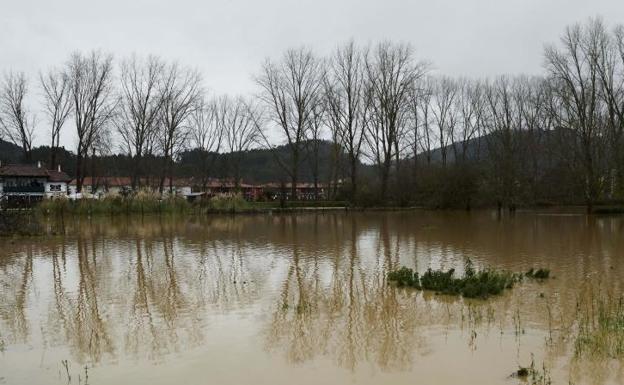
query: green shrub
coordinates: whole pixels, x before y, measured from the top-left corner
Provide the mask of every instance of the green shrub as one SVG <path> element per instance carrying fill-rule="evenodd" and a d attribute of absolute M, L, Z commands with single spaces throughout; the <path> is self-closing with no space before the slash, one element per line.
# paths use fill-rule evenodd
<path fill-rule="evenodd" d="M 474 269 L 472 263 L 468 258 L 465 268 L 465 275 L 462 277 L 454 277 L 455 270 L 451 269 L 447 271 L 429 269 L 419 278 L 418 273 L 409 268 L 403 267 L 395 271 L 388 273 L 388 280 L 397 283 L 397 286 L 406 286 L 433 291 L 437 293 L 453 295 L 460 295 L 467 298 L 481 298 L 485 299 L 491 296 L 500 294 L 506 289 L 511 289 L 515 283 L 520 279 L 521 275 L 507 272 L 488 269 L 478 271 Z"/>
<path fill-rule="evenodd" d="M 223 212 L 238 212 L 242 211 L 249 210 L 251 207 L 250 203 L 245 200 L 241 194 L 237 194 L 229 196 L 216 196 L 211 198 L 208 203 L 208 208 L 210 211 Z"/>
<path fill-rule="evenodd" d="M 420 288 L 420 282 L 418 272 L 413 272 L 413 270 L 406 267 L 402 267 L 395 271 L 388 273 L 388 281 L 396 283 L 397 286 L 401 287 L 405 286 L 409 287 Z"/>
<path fill-rule="evenodd" d="M 50 199 L 44 200 L 38 204 L 36 210 L 43 215 L 60 215 L 64 214 L 75 215 L 99 215 L 104 214 L 108 215 L 138 213 L 185 213 L 193 210 L 193 206 L 182 197 L 178 196 L 160 197 L 160 194 L 149 194 L 139 192 L 130 196 L 112 195 L 108 195 L 98 199 L 84 199 L 73 201 L 66 199 Z"/>
<path fill-rule="evenodd" d="M 526 272 L 525 276 L 529 278 L 539 279 L 543 280 L 544 279 L 548 279 L 550 275 L 550 270 L 541 268 L 536 270 L 537 269 L 532 268 Z"/>

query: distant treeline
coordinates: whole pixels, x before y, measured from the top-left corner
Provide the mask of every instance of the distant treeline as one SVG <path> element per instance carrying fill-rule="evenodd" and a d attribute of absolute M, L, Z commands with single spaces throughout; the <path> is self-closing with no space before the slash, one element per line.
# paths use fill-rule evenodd
<path fill-rule="evenodd" d="M 19 156 L 25 161 L 44 160 L 53 166 L 59 163 L 78 179 L 78 191 L 85 175 L 131 175 L 135 187 L 144 175 L 161 179 L 174 176 L 223 177 L 254 182 L 291 182 L 293 187 L 301 180 L 340 186 L 331 192 L 332 198 L 346 198 L 357 204 L 427 205 L 436 207 L 515 206 L 541 204 L 585 204 L 590 209 L 599 202 L 620 202 L 624 197 L 624 159 L 622 153 L 624 126 L 624 26 L 609 28 L 598 18 L 566 28 L 559 43 L 547 46 L 544 52 L 544 74 L 539 76 L 503 76 L 492 79 L 455 79 L 435 74 L 427 61 L 417 59 L 411 46 L 387 41 L 363 47 L 349 41 L 324 58 L 307 48 L 288 49 L 280 59 L 267 59 L 254 77 L 258 89 L 254 96 L 208 96 L 202 87 L 200 74 L 181 65 L 168 63 L 157 57 L 128 57 L 115 64 L 111 56 L 100 52 L 74 53 L 64 65 L 41 74 L 38 80 L 48 130 L 37 134 L 49 138 L 47 147 L 31 148 L 35 134 L 34 113 L 25 102 L 30 83 L 22 73 L 7 72 L 0 88 L 0 126 L 3 138 L 17 145 L 1 152 L 0 157 Z M 59 147 L 60 130 L 71 130 L 77 145 L 71 153 Z"/>

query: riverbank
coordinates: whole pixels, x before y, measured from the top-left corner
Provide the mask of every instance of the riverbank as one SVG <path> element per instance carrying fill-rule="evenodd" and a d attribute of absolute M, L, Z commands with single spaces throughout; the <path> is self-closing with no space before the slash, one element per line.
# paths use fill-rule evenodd
<path fill-rule="evenodd" d="M 111 196 L 100 199 L 71 200 L 65 199 L 44 200 L 30 209 L 14 210 L 6 210 L 2 212 L 20 212 L 26 215 L 39 215 L 45 217 L 86 216 L 101 215 L 109 216 L 120 215 L 170 214 L 189 215 L 226 214 L 259 214 L 338 211 L 410 211 L 414 210 L 447 211 L 468 211 L 491 210 L 496 211 L 496 207 L 476 207 L 471 210 L 448 209 L 418 205 L 397 206 L 392 204 L 371 206 L 359 206 L 347 201 L 247 201 L 239 195 L 224 197 L 217 197 L 191 202 L 181 197 L 162 198 L 155 195 L 139 195 L 134 197 Z M 518 207 L 512 210 L 504 209 L 497 210 L 502 215 L 529 212 L 539 212 L 555 214 L 587 214 L 586 206 L 576 205 L 547 205 Z M 617 215 L 624 214 L 624 205 L 605 204 L 593 207 L 592 215 Z"/>

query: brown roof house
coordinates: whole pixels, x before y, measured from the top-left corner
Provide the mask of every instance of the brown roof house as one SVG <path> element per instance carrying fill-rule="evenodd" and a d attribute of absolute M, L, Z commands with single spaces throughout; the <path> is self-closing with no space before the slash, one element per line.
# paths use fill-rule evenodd
<path fill-rule="evenodd" d="M 0 202 L 6 202 L 13 203 L 18 206 L 23 205 L 40 200 L 44 198 L 52 198 L 67 195 L 67 185 L 71 179 L 65 172 L 61 172 L 60 165 L 57 170 L 48 170 L 42 167 L 41 162 L 36 165 L 14 164 L 0 165 Z"/>

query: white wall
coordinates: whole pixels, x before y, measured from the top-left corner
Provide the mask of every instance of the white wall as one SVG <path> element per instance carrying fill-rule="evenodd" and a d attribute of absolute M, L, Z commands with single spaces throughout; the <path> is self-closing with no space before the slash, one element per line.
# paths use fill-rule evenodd
<path fill-rule="evenodd" d="M 45 196 L 49 198 L 59 196 L 63 196 L 67 195 L 67 183 L 63 182 L 46 182 L 45 185 Z M 59 186 L 60 190 L 53 189 L 53 186 Z"/>

